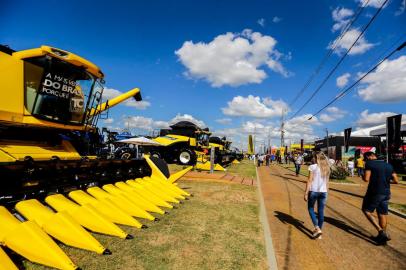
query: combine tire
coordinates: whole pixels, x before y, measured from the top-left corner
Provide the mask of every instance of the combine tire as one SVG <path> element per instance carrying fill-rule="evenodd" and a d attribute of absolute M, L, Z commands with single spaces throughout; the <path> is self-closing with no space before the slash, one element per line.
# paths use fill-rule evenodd
<path fill-rule="evenodd" d="M 178 163 L 181 165 L 192 165 L 196 163 L 196 154 L 191 150 L 186 148 L 179 150 L 178 159 Z"/>
<path fill-rule="evenodd" d="M 162 158 L 161 154 L 157 151 L 151 151 L 150 154 L 150 156 L 158 159 L 162 159 Z"/>

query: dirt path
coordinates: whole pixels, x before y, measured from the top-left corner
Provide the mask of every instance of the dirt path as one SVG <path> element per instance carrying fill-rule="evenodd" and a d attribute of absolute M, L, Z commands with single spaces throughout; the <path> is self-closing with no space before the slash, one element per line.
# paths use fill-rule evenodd
<path fill-rule="evenodd" d="M 360 212 L 362 187 L 358 186 L 338 185 L 331 186 L 325 213 L 325 224 L 323 230 L 324 234 L 322 240 L 311 240 L 311 233 L 312 226 L 303 197 L 305 176 L 297 177 L 290 171 L 277 166 L 271 166 L 271 168 L 263 167 L 258 168 L 263 193 L 275 251 L 279 269 L 406 269 L 406 220 L 393 215 L 389 217 L 389 229 L 392 239 L 387 246 L 376 246 L 370 238 L 377 233 Z"/>

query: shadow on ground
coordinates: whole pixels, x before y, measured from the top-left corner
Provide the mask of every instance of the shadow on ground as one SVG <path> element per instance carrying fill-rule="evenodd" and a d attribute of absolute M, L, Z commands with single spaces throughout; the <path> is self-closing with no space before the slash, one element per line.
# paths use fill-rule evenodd
<path fill-rule="evenodd" d="M 303 225 L 304 223 L 304 222 L 295 218 L 290 215 L 279 211 L 275 211 L 275 217 L 276 217 L 283 223 L 292 225 L 311 239 L 312 239 L 312 234 L 311 230 L 310 230 Z"/>

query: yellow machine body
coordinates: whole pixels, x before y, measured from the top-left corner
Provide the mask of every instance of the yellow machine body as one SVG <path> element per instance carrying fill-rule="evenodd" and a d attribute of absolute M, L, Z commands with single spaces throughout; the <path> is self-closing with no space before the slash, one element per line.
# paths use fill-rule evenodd
<path fill-rule="evenodd" d="M 4 246 L 31 261 L 58 269 L 73 270 L 78 268 L 57 245 L 50 236 L 67 245 L 101 254 L 109 254 L 109 250 L 97 241 L 86 229 L 95 232 L 118 237 L 124 239 L 130 236 L 115 224 L 132 226 L 138 228 L 146 227 L 133 217 L 156 220 L 152 213 L 165 214 L 161 207 L 172 209 L 172 204 L 178 204 L 190 194 L 173 184 L 188 171 L 191 167 L 172 175 L 162 172 L 150 158 L 125 160 L 98 158 L 91 154 L 83 154 L 77 134 L 97 135 L 97 120 L 101 113 L 131 97 L 140 100 L 140 90 L 135 88 L 117 97 L 103 102 L 102 97 L 104 75 L 96 65 L 85 59 L 72 53 L 48 46 L 16 52 L 0 45 L 0 179 L 0 204 L 7 205 L 7 208 L 0 205 L 0 246 Z M 169 145 L 172 141 L 186 142 L 191 146 L 199 146 L 196 139 L 171 134 L 170 139 L 161 138 L 160 144 Z M 16 269 L 0 247 L 0 269 Z M 21 222 L 8 209 L 16 209 L 26 221 Z M 91 86 L 85 87 L 87 81 Z"/>
<path fill-rule="evenodd" d="M 177 143 L 184 142 L 189 144 L 190 146 L 195 147 L 197 146 L 196 139 L 196 138 L 179 135 L 168 134 L 168 135 L 160 137 L 154 138 L 153 140 L 159 143 L 164 146 L 168 146 Z"/>

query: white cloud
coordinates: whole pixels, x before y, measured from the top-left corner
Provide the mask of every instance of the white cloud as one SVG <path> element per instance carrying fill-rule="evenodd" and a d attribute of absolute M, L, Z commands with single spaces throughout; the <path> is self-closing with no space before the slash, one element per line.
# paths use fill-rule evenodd
<path fill-rule="evenodd" d="M 368 7 L 380 8 L 382 4 L 383 4 L 385 0 L 368 0 L 370 1 L 366 0 L 356 0 L 356 2 L 359 2 L 362 6 L 368 1 L 367 6 Z M 388 3 L 384 6 L 386 7 Z"/>
<path fill-rule="evenodd" d="M 266 22 L 267 21 L 263 18 L 261 18 L 257 20 L 257 23 L 262 27 L 264 27 Z"/>
<path fill-rule="evenodd" d="M 195 118 L 191 115 L 187 114 L 178 114 L 168 122 L 171 124 L 174 124 L 181 121 L 187 121 L 191 122 L 195 124 L 201 128 L 207 127 L 206 126 L 206 124 L 202 121 Z"/>
<path fill-rule="evenodd" d="M 225 115 L 236 116 L 249 116 L 259 118 L 268 118 L 272 117 L 281 116 L 281 114 L 283 109 L 288 110 L 288 105 L 281 100 L 273 100 L 270 98 L 263 98 L 261 101 L 261 97 L 250 95 L 247 97 L 237 96 L 232 99 L 232 101 L 228 102 L 228 106 L 221 109 Z"/>
<path fill-rule="evenodd" d="M 103 120 L 104 124 L 111 124 L 115 121 L 114 120 L 113 118 L 108 118 Z"/>
<path fill-rule="evenodd" d="M 332 122 L 342 118 L 347 114 L 347 112 L 338 108 L 339 107 L 328 107 L 326 110 L 326 112 L 321 114 L 319 118 L 320 118 L 320 121 L 325 122 Z"/>
<path fill-rule="evenodd" d="M 157 129 L 169 128 L 169 123 L 165 121 L 156 121 L 152 118 L 145 117 L 141 116 L 133 116 L 127 117 L 129 116 L 123 116 L 122 119 L 122 123 L 123 127 L 128 127 L 131 129 L 136 129 L 150 131 Z"/>
<path fill-rule="evenodd" d="M 130 117 L 126 117 L 124 120 L 124 126 L 126 127 L 139 129 L 144 130 L 153 130 L 153 122 L 154 122 L 152 118 L 149 118 L 141 116 L 132 116 Z"/>
<path fill-rule="evenodd" d="M 218 136 L 225 136 L 232 141 L 234 146 L 241 147 L 246 150 L 248 137 L 249 134 L 255 134 L 256 147 L 259 150 L 260 145 L 267 145 L 269 139 L 272 145 L 280 145 L 280 139 L 281 131 L 279 122 L 261 121 L 255 120 L 257 121 L 247 121 L 243 123 L 239 127 L 216 130 L 212 133 Z M 294 118 L 285 122 L 285 143 L 294 142 L 298 142 L 302 139 L 309 141 L 313 141 L 316 137 L 313 127 L 315 125 L 321 125 L 316 116 L 310 121 L 306 120 L 312 115 L 306 114 Z"/>
<path fill-rule="evenodd" d="M 333 48 L 335 43 L 338 42 L 338 44 L 334 53 L 338 54 L 342 54 L 348 50 L 361 33 L 358 29 L 352 29 L 348 31 L 347 31 L 340 41 L 336 40 L 335 41 L 330 43 L 328 47 L 329 49 Z M 353 47 L 349 53 L 349 55 L 352 55 L 363 54 L 374 46 L 374 44 L 368 42 L 364 36 L 361 36 Z"/>
<path fill-rule="evenodd" d="M 397 114 L 393 112 L 387 112 L 371 113 L 370 114 L 368 110 L 363 110 L 360 114 L 358 119 L 356 123 L 358 127 L 364 128 L 365 127 L 369 127 L 386 123 L 386 118 L 390 116 Z"/>
<path fill-rule="evenodd" d="M 349 79 L 351 76 L 351 74 L 349 73 L 344 73 L 344 74 L 340 76 L 336 79 L 336 83 L 339 88 L 343 88 L 344 87 L 348 84 L 349 80 Z"/>
<path fill-rule="evenodd" d="M 227 33 L 218 36 L 208 43 L 200 42 L 186 41 L 179 50 L 175 52 L 181 62 L 187 69 L 186 75 L 191 78 L 207 80 L 213 87 L 219 87 L 226 85 L 235 87 L 246 84 L 253 83 L 260 83 L 268 76 L 263 68 L 265 66 L 287 78 L 290 74 L 279 61 L 283 55 L 275 49 L 277 41 L 272 37 L 246 29 L 241 33 Z"/>
<path fill-rule="evenodd" d="M 120 104 L 125 105 L 123 106 L 134 107 L 138 109 L 143 110 L 149 107 L 152 104 L 148 101 L 144 100 L 140 101 L 135 101 L 132 97 Z M 112 88 L 104 88 L 102 98 L 105 100 L 109 100 L 122 94 L 124 93 L 120 91 Z"/>
<path fill-rule="evenodd" d="M 214 120 L 218 123 L 225 125 L 230 125 L 232 123 L 232 119 L 230 118 L 222 118 L 220 119 L 219 119 Z"/>
<path fill-rule="evenodd" d="M 281 18 L 276 16 L 274 17 L 273 17 L 272 21 L 273 23 L 277 23 L 281 21 L 283 19 Z"/>
<path fill-rule="evenodd" d="M 399 16 L 399 15 L 403 14 L 406 8 L 406 0 L 403 0 L 400 5 L 398 10 L 395 12 L 395 16 Z"/>
<path fill-rule="evenodd" d="M 332 28 L 333 33 L 334 32 L 339 30 L 343 30 L 345 27 L 349 22 L 354 13 L 351 9 L 341 8 L 337 7 L 337 8 L 333 10 L 332 15 L 333 20 L 335 23 Z"/>
<path fill-rule="evenodd" d="M 165 121 L 154 121 L 153 126 L 155 127 L 153 128 L 162 129 L 169 128 L 169 123 Z"/>
<path fill-rule="evenodd" d="M 397 102 L 406 101 L 406 54 L 395 59 L 384 61 L 376 70 L 368 75 L 363 79 L 361 87 L 358 91 L 358 93 L 362 99 L 366 101 L 380 103 Z"/>

